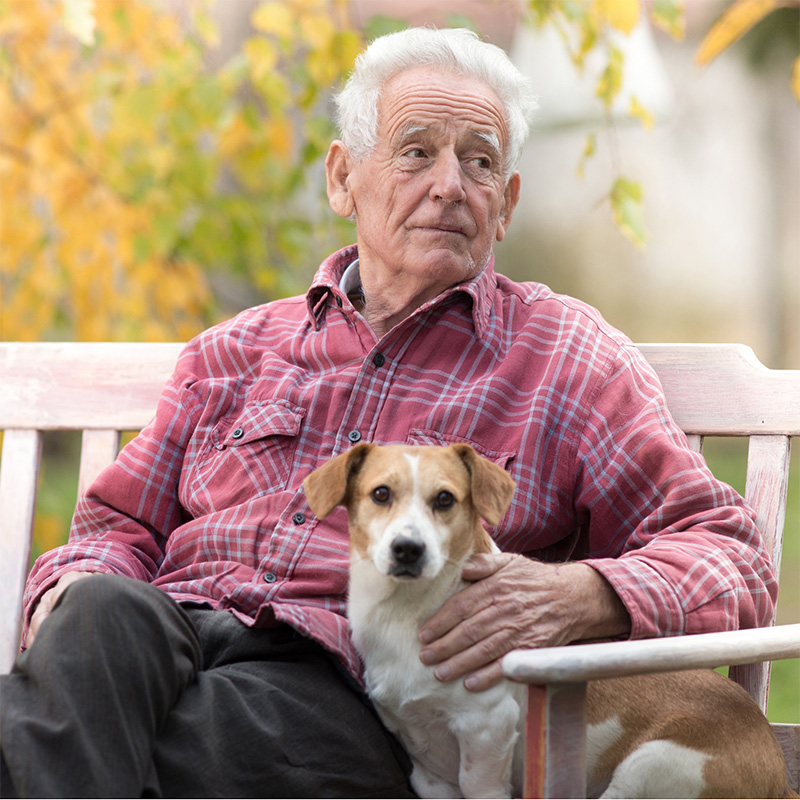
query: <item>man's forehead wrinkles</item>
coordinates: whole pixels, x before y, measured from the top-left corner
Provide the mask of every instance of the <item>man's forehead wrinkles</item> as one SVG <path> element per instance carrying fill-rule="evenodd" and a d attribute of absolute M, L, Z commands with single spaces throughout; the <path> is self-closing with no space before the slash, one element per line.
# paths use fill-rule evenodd
<path fill-rule="evenodd" d="M 421 136 L 443 134 L 453 123 L 463 125 L 465 132 L 488 145 L 498 152 L 502 151 L 502 142 L 507 137 L 503 118 L 484 114 L 455 114 L 443 115 L 442 106 L 433 106 L 429 109 L 422 109 L 415 107 L 395 105 L 394 107 L 385 109 L 386 113 L 382 121 L 382 128 L 391 141 L 402 142 L 419 135 Z"/>
<path fill-rule="evenodd" d="M 419 136 L 425 136 L 429 134 L 436 134 L 442 132 L 446 129 L 446 124 L 439 122 L 428 123 L 411 120 L 400 126 L 398 133 L 398 137 L 401 142 Z M 493 130 L 477 127 L 469 127 L 465 132 L 470 136 L 480 140 L 497 150 L 501 149 L 498 134 Z"/>
<path fill-rule="evenodd" d="M 420 115 L 424 114 L 433 117 L 438 117 L 445 113 L 456 118 L 478 118 L 486 120 L 499 127 L 504 123 L 504 116 L 501 108 L 488 100 L 466 96 L 448 95 L 443 97 L 421 96 L 418 91 L 399 93 L 392 97 L 385 97 L 383 104 L 385 108 L 393 108 L 394 113 L 401 114 L 410 113 Z"/>
<path fill-rule="evenodd" d="M 402 74 L 388 84 L 387 90 L 381 98 L 379 110 L 385 126 L 384 130 L 396 136 L 399 130 L 411 123 L 441 123 L 445 119 L 463 122 L 477 129 L 495 130 L 504 139 L 506 131 L 505 116 L 501 102 L 488 87 L 481 86 L 475 94 L 446 87 L 434 86 L 415 80 L 413 75 L 406 83 Z"/>

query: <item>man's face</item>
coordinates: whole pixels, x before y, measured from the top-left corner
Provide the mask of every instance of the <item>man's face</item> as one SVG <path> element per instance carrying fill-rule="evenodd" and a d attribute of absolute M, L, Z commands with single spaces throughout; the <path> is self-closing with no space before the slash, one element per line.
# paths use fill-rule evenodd
<path fill-rule="evenodd" d="M 491 88 L 473 79 L 425 67 L 403 72 L 387 83 L 379 103 L 379 135 L 376 149 L 361 162 L 349 162 L 340 206 L 331 198 L 333 209 L 345 216 L 355 211 L 359 254 L 363 270 L 380 271 L 384 280 L 401 273 L 430 283 L 433 295 L 453 284 L 475 276 L 488 262 L 494 241 L 502 240 L 519 194 L 519 176 L 515 174 L 507 184 L 503 174 L 503 157 L 509 142 L 501 101 Z"/>

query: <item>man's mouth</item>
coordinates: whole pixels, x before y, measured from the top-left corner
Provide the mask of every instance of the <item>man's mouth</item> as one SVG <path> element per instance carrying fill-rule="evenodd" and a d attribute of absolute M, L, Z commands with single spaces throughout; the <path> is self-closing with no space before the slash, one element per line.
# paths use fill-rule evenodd
<path fill-rule="evenodd" d="M 430 222 L 432 223 L 416 225 L 417 228 L 424 231 L 440 233 L 466 235 L 464 226 L 459 224 L 442 222 Z"/>

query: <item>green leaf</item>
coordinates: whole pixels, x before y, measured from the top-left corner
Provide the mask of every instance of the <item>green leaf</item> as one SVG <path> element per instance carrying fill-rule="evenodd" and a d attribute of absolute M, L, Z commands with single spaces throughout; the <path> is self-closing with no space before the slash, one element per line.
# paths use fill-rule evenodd
<path fill-rule="evenodd" d="M 640 184 L 631 181 L 623 177 L 619 177 L 614 184 L 609 195 L 614 222 L 623 234 L 639 248 L 643 248 L 647 239 L 647 234 L 645 226 L 643 203 L 643 192 Z"/>
<path fill-rule="evenodd" d="M 368 18 L 364 26 L 364 36 L 367 41 L 371 41 L 381 36 L 403 30 L 409 27 L 407 22 L 400 19 L 384 15 L 376 15 Z"/>
<path fill-rule="evenodd" d="M 596 135 L 593 131 L 587 137 L 581 157 L 576 168 L 576 172 L 581 181 L 584 177 L 585 171 L 585 166 L 588 161 L 596 153 Z"/>
<path fill-rule="evenodd" d="M 628 113 L 633 117 L 639 119 L 643 126 L 647 131 L 652 130 L 654 123 L 654 118 L 652 113 L 640 103 L 636 97 L 632 95 Z"/>
<path fill-rule="evenodd" d="M 600 78 L 596 87 L 596 94 L 603 102 L 607 109 L 610 107 L 621 89 L 624 75 L 624 54 L 620 49 L 610 44 L 609 49 L 609 57 L 607 65 Z"/>
<path fill-rule="evenodd" d="M 654 0 L 650 12 L 650 16 L 654 24 L 666 32 L 676 40 L 683 40 L 685 33 L 685 21 L 682 0 Z"/>

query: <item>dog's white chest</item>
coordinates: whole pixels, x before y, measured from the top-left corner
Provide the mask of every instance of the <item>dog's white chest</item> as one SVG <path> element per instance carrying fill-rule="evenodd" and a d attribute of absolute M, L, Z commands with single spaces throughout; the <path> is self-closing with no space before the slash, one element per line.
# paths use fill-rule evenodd
<path fill-rule="evenodd" d="M 430 614 L 427 609 L 414 615 L 390 602 L 358 607 L 358 589 L 351 598 L 351 625 L 354 643 L 364 659 L 367 690 L 386 726 L 398 735 L 414 763 L 412 786 L 421 797 L 510 797 L 512 765 L 521 717 L 524 688 L 506 683 L 482 693 L 468 693 L 460 681 L 441 683 L 434 677 L 433 669 L 420 662 L 419 626 Z M 441 601 L 434 599 L 434 609 Z"/>

